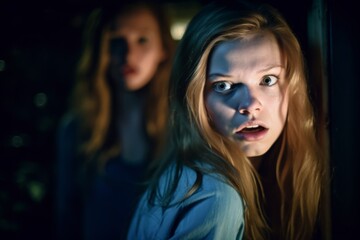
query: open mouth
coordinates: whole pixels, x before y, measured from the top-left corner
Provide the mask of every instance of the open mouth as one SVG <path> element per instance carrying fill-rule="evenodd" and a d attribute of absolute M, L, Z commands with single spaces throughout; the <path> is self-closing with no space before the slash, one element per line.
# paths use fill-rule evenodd
<path fill-rule="evenodd" d="M 241 133 L 254 133 L 259 132 L 264 130 L 265 128 L 259 125 L 251 125 L 253 126 L 248 126 L 244 128 L 240 131 L 238 132 Z"/>
<path fill-rule="evenodd" d="M 236 131 L 236 135 L 238 139 L 239 138 L 243 140 L 252 141 L 256 141 L 261 139 L 265 136 L 269 129 L 259 124 L 246 124 L 248 125 L 242 128 L 238 131 Z"/>

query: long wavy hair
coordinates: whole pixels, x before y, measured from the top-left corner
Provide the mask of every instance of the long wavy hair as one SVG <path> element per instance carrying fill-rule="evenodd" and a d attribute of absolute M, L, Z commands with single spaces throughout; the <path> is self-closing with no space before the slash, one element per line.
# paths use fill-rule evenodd
<path fill-rule="evenodd" d="M 131 3 L 107 6 L 94 10 L 89 16 L 87 24 L 85 28 L 84 35 L 83 51 L 77 69 L 77 75 L 71 103 L 73 112 L 79 117 L 82 136 L 82 143 L 79 149 L 80 154 L 85 155 L 85 164 L 97 159 L 99 166 L 103 166 L 109 158 L 121 152 L 119 139 L 116 134 L 116 114 L 114 110 L 115 100 L 115 94 L 112 90 L 107 77 L 110 59 L 109 48 L 110 36 L 113 24 L 117 17 L 140 8 L 145 8 L 149 10 L 157 21 L 159 26 L 163 47 L 166 53 L 166 59 L 160 63 L 155 75 L 148 85 L 148 90 L 145 109 L 146 125 L 147 134 L 154 145 L 154 156 L 160 151 L 166 130 L 168 111 L 168 84 L 171 66 L 175 49 L 175 43 L 171 36 L 170 31 L 169 20 L 160 4 L 153 4 L 143 1 L 134 1 Z"/>
<path fill-rule="evenodd" d="M 175 158 L 178 171 L 171 186 L 163 197 L 164 204 L 176 189 L 177 181 L 181 173 L 181 166 L 185 165 L 195 170 L 198 177 L 188 195 L 190 195 L 200 186 L 202 174 L 208 170 L 203 169 L 195 162 L 200 161 L 212 166 L 214 171 L 225 176 L 228 181 L 239 193 L 245 203 L 245 239 L 267 239 L 271 233 L 271 229 L 267 221 L 267 216 L 264 206 L 266 199 L 260 175 L 252 165 L 250 161 L 233 141 L 225 138 L 214 130 L 209 119 L 204 102 L 204 88 L 207 76 L 207 69 L 209 58 L 215 46 L 223 42 L 242 38 L 250 34 L 265 32 L 270 33 L 275 37 L 285 63 L 286 77 L 288 84 L 289 102 L 287 119 L 282 133 L 277 141 L 265 155 L 266 161 L 274 164 L 267 169 L 273 172 L 277 190 L 280 196 L 278 213 L 281 224 L 281 238 L 288 239 L 310 239 L 318 220 L 318 210 L 324 183 L 325 162 L 316 137 L 315 121 L 312 106 L 308 94 L 305 66 L 301 48 L 296 37 L 282 16 L 273 8 L 267 5 L 251 5 L 246 3 L 234 5 L 222 4 L 217 3 L 203 8 L 191 21 L 178 47 L 171 76 L 170 89 L 170 101 L 171 148 L 158 168 L 152 187 L 152 196 L 157 195 L 156 182 L 164 170 Z"/>

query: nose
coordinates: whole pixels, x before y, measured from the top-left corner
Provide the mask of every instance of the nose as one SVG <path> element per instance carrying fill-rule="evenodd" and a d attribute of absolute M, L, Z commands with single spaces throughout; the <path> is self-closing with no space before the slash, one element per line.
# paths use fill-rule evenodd
<path fill-rule="evenodd" d="M 135 45 L 131 43 L 128 43 L 128 50 L 126 56 L 126 62 L 131 64 L 136 63 L 138 60 L 138 52 L 139 52 Z"/>
<path fill-rule="evenodd" d="M 258 99 L 255 94 L 248 86 L 244 85 L 240 88 L 239 95 L 239 101 L 238 110 L 240 114 L 245 115 L 252 115 L 260 111 L 262 106 L 260 101 Z"/>

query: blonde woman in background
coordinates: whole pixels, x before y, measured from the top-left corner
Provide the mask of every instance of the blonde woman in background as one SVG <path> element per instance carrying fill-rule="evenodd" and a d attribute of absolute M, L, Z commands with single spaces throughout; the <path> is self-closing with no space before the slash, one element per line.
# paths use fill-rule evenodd
<path fill-rule="evenodd" d="M 78 66 L 77 77 L 72 98 L 70 110 L 61 123 L 58 136 L 57 200 L 57 239 L 125 239 L 132 213 L 142 189 L 142 183 L 148 167 L 161 151 L 164 141 L 168 112 L 168 82 L 174 47 L 174 42 L 170 34 L 169 24 L 162 6 L 133 1 L 132 3 L 107 6 L 96 10 L 90 15 L 88 25 L 85 32 L 83 53 Z"/>

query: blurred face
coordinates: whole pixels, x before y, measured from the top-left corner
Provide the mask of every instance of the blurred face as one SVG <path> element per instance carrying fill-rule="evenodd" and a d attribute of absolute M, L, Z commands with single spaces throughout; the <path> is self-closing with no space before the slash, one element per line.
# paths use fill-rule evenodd
<path fill-rule="evenodd" d="M 285 71 L 279 48 L 276 41 L 272 35 L 268 34 L 252 35 L 245 39 L 220 43 L 214 50 L 209 59 L 205 93 L 205 102 L 207 111 L 213 125 L 218 132 L 225 137 L 233 139 L 248 157 L 256 157 L 265 154 L 274 143 L 282 131 L 286 120 L 288 105 L 287 84 L 285 80 Z"/>
<path fill-rule="evenodd" d="M 125 59 L 125 64 L 115 71 L 123 76 L 124 85 L 126 89 L 132 91 L 140 89 L 146 85 L 153 77 L 157 70 L 158 65 L 165 57 L 164 49 L 163 49 L 159 26 L 155 18 L 150 11 L 144 8 L 145 9 L 138 9 L 120 17 L 117 22 L 117 27 L 111 38 L 123 38 L 127 45 L 128 50 Z"/>

